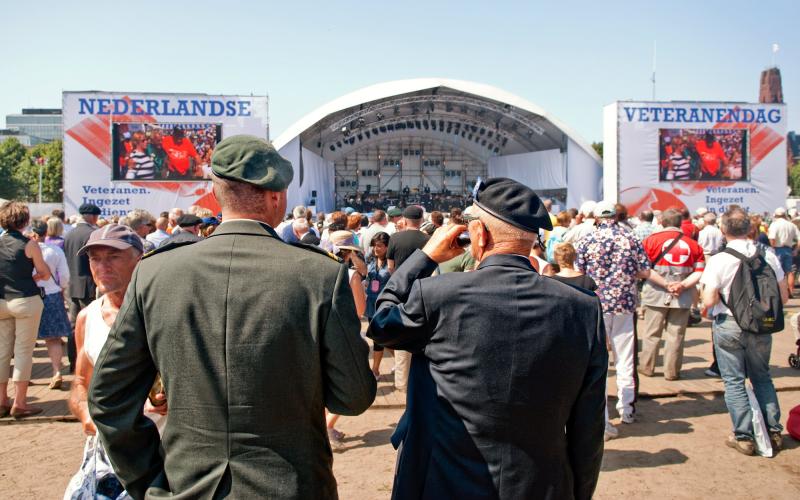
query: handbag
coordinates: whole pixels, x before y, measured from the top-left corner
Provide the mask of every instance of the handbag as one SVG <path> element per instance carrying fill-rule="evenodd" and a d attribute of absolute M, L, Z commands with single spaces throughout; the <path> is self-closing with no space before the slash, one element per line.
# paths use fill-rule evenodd
<path fill-rule="evenodd" d="M 766 424 L 758 402 L 752 389 L 750 383 L 746 383 L 745 385 L 751 409 L 755 445 L 757 454 L 764 457 L 770 458 L 774 455 Z"/>
<path fill-rule="evenodd" d="M 96 495 L 97 480 L 96 475 L 96 436 L 88 436 L 84 447 L 83 458 L 80 468 L 70 480 L 65 491 L 63 500 L 77 500 L 94 499 Z"/>
<path fill-rule="evenodd" d="M 80 468 L 70 480 L 64 494 L 63 500 L 93 500 L 97 498 L 98 484 L 104 477 L 114 473 L 104 451 L 100 445 L 97 436 L 87 436 Z M 131 498 L 126 491 L 122 491 L 114 500 L 127 500 Z M 98 471 L 103 476 L 98 478 Z"/>

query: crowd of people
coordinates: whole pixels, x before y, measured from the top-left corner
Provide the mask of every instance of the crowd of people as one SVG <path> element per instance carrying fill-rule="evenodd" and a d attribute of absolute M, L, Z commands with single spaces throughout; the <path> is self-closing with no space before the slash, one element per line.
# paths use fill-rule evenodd
<path fill-rule="evenodd" d="M 607 350 L 613 356 L 617 389 L 616 408 L 620 424 L 635 425 L 638 376 L 681 380 L 685 330 L 704 316 L 712 320 L 713 362 L 705 374 L 722 379 L 733 428 L 725 443 L 743 454 L 755 455 L 755 434 L 744 380 L 750 379 L 775 450 L 781 449 L 781 413 L 769 370 L 770 336 L 742 329 L 737 304 L 739 263 L 759 260 L 765 285 L 786 303 L 799 270 L 800 214 L 778 207 L 770 221 L 732 205 L 721 218 L 706 209 L 646 211 L 631 218 L 623 205 L 602 201 L 555 213 L 529 189 L 509 179 L 490 179 L 476 188 L 474 199 L 451 206 L 407 204 L 361 211 L 352 206 L 325 215 L 299 205 L 286 215 L 285 194 L 292 168 L 276 154 L 241 156 L 252 165 L 212 163 L 221 214 L 196 206 L 153 214 L 139 208 L 122 217 L 101 218 L 99 207 L 86 203 L 68 220 L 62 210 L 34 220 L 23 203 L 12 201 L 0 206 L 0 417 L 26 418 L 42 411 L 26 401 L 36 338 L 45 341 L 52 366 L 51 390 L 61 389 L 63 345 L 67 344 L 68 370 L 75 375 L 69 406 L 97 447 L 117 464 L 102 487 L 113 499 L 125 489 L 137 499 L 153 487 L 175 491 L 255 493 L 234 466 L 219 467 L 220 460 L 238 460 L 254 446 L 275 449 L 294 465 L 295 480 L 263 486 L 267 496 L 336 496 L 325 447 L 341 449 L 343 434 L 335 426 L 341 415 L 358 415 L 371 404 L 385 351 L 393 349 L 393 384 L 408 397 L 408 407 L 395 436 L 404 443 L 395 481 L 395 497 L 420 497 L 423 477 L 434 477 L 425 494 L 488 491 L 506 498 L 523 498 L 548 488 L 588 499 L 596 483 L 603 441 L 620 434 L 606 405 Z M 503 434 L 498 417 L 537 429 L 513 438 Z M 219 146 L 239 150 L 271 148 L 263 141 L 234 139 Z M 183 441 L 195 427 L 209 431 L 193 437 L 207 453 L 201 458 Z M 226 432 L 266 436 L 250 443 L 217 439 Z M 244 466 L 280 467 L 259 451 Z M 373 351 L 371 366 L 359 323 L 366 318 Z M 566 452 L 556 437 L 567 432 L 570 458 L 543 465 Z M 158 433 L 170 431 L 166 458 L 159 455 Z M 432 445 L 428 425 L 441 426 L 440 446 Z M 12 357 L 15 398 L 8 398 L 8 374 Z M 558 374 L 559 395 L 541 373 Z M 518 483 L 497 486 L 501 474 L 513 474 Z M 423 466 L 413 460 L 419 454 L 439 457 Z M 280 410 L 260 406 L 253 398 L 280 403 Z M 311 456 L 327 466 L 302 469 Z M 323 446 L 317 432 L 323 424 L 328 438 Z M 664 338 L 663 367 L 656 365 Z M 153 429 L 139 418 L 144 415 L 157 424 Z M 510 335 L 495 333 L 502 323 Z"/>

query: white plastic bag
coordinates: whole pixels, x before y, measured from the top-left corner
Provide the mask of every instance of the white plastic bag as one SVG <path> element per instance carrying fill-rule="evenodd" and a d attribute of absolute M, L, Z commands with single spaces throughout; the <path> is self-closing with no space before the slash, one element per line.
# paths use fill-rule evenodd
<path fill-rule="evenodd" d="M 79 500 L 94 499 L 96 495 L 97 480 L 96 467 L 96 442 L 97 438 L 94 436 L 88 436 L 85 444 L 82 463 L 78 471 L 71 479 L 65 491 L 63 500 Z"/>
<path fill-rule="evenodd" d="M 751 409 L 756 451 L 758 455 L 769 458 L 773 458 L 773 451 L 766 424 L 759 405 L 750 383 L 745 383 L 747 393 Z"/>

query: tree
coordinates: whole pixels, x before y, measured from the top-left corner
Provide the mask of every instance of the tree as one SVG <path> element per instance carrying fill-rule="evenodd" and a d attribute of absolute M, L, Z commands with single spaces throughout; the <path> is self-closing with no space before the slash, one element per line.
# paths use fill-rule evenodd
<path fill-rule="evenodd" d="M 800 162 L 797 162 L 790 168 L 789 173 L 789 185 L 791 189 L 791 196 L 795 197 L 800 196 Z"/>
<path fill-rule="evenodd" d="M 14 199 L 19 197 L 23 188 L 14 174 L 20 164 L 25 158 L 27 152 L 25 147 L 15 138 L 12 137 L 0 143 L 0 198 L 9 199 Z"/>
<path fill-rule="evenodd" d="M 29 149 L 24 160 L 20 162 L 14 174 L 15 178 L 22 187 L 22 192 L 19 196 L 29 201 L 38 201 L 40 164 L 36 161 L 43 157 L 47 162 L 43 165 L 42 176 L 42 202 L 61 202 L 63 197 L 62 189 L 63 181 L 62 142 L 59 140 L 38 145 Z"/>
<path fill-rule="evenodd" d="M 599 155 L 602 160 L 603 156 L 603 142 L 593 142 L 591 145 L 595 152 Z"/>

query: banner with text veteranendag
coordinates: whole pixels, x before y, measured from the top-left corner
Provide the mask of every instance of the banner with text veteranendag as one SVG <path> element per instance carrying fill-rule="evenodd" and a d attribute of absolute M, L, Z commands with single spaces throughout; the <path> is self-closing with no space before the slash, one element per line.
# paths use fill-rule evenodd
<path fill-rule="evenodd" d="M 94 203 L 100 207 L 104 216 L 122 215 L 135 208 L 145 209 L 155 215 L 174 207 L 185 208 L 198 204 L 217 213 L 219 206 L 211 191 L 209 159 L 216 142 L 229 136 L 245 134 L 268 138 L 268 98 L 264 96 L 216 96 L 201 94 L 161 94 L 114 92 L 63 92 L 64 148 L 64 201 L 67 214 L 74 214 L 82 203 Z M 140 144 L 141 152 L 137 153 L 136 144 Z M 187 145 L 178 148 L 175 143 Z M 167 148 L 168 140 L 173 149 Z M 173 134 L 181 136 L 175 140 Z"/>
<path fill-rule="evenodd" d="M 615 192 L 618 201 L 626 206 L 631 214 L 637 215 L 643 210 L 664 210 L 668 208 L 687 208 L 692 211 L 702 206 L 716 213 L 724 212 L 729 205 L 735 204 L 757 213 L 770 212 L 784 204 L 787 195 L 786 108 L 784 104 L 759 104 L 708 102 L 617 102 L 604 109 L 604 190 L 608 199 Z"/>

